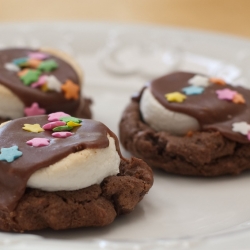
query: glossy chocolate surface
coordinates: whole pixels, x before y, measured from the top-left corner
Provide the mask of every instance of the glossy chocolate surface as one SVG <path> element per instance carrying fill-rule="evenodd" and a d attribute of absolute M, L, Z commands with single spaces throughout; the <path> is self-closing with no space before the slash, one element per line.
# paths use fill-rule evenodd
<path fill-rule="evenodd" d="M 108 134 L 114 138 L 117 151 L 121 157 L 118 138 L 103 124 L 93 120 L 83 119 L 80 127 L 76 127 L 71 131 L 75 134 L 66 138 L 56 138 L 52 137 L 52 131 L 46 131 L 38 133 L 29 132 L 22 129 L 24 124 L 40 124 L 41 127 L 48 122 L 48 115 L 43 116 L 27 117 L 18 119 L 11 121 L 2 127 L 0 129 L 0 148 L 8 148 L 16 145 L 23 154 L 22 156 L 10 163 L 4 161 L 0 161 L 0 209 L 4 209 L 13 210 L 25 191 L 27 182 L 29 178 L 34 172 L 57 162 L 71 154 L 86 149 L 96 149 L 105 148 L 109 146 Z M 50 139 L 50 144 L 47 146 L 39 147 L 35 147 L 27 145 L 26 142 L 36 137 Z"/>
<path fill-rule="evenodd" d="M 10 49 L 0 50 L 0 83 L 12 91 L 24 104 L 27 107 L 31 106 L 31 104 L 35 102 L 39 103 L 40 107 L 45 109 L 46 113 L 50 113 L 58 111 L 63 111 L 72 115 L 75 115 L 80 103 L 81 97 L 77 100 L 67 100 L 62 92 L 60 93 L 54 91 L 44 92 L 38 89 L 27 86 L 24 85 L 17 74 L 17 72 L 10 71 L 5 68 L 5 63 L 11 63 L 15 59 L 27 57 L 30 52 L 37 52 L 38 50 L 23 49 L 15 48 Z M 63 60 L 55 56 L 50 55 L 48 59 L 52 59 L 56 61 L 58 65 L 58 68 L 49 73 L 44 73 L 47 75 L 53 75 L 57 77 L 63 85 L 68 79 L 79 85 L 81 85 L 80 81 L 77 74 L 73 68 L 69 64 Z"/>
<path fill-rule="evenodd" d="M 232 124 L 236 122 L 246 122 L 250 124 L 250 90 L 240 87 L 234 87 L 228 84 L 223 86 L 216 84 L 211 84 L 207 87 L 205 89 L 203 93 L 198 95 L 188 95 L 186 100 L 181 103 L 174 102 L 170 102 L 165 98 L 165 94 L 177 91 L 183 93 L 182 89 L 191 85 L 187 81 L 196 75 L 192 73 L 180 72 L 176 72 L 157 79 L 151 82 L 149 87 L 154 97 L 166 108 L 175 112 L 183 113 L 191 116 L 197 119 L 202 130 L 216 130 L 223 134 L 227 138 L 242 143 L 250 143 L 246 136 L 236 132 L 232 131 Z M 217 96 L 216 91 L 227 88 L 239 93 L 243 96 L 246 102 L 245 104 L 237 104 L 231 101 L 225 100 L 220 100 Z"/>

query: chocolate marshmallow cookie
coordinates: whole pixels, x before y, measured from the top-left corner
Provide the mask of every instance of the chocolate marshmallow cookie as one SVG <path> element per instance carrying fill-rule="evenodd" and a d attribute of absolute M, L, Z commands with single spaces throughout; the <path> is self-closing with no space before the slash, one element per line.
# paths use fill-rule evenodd
<path fill-rule="evenodd" d="M 0 50 L 0 120 L 2 121 L 28 116 L 46 114 L 58 111 L 63 111 L 76 116 L 87 118 L 91 117 L 90 107 L 91 101 L 81 96 L 81 90 L 83 78 L 80 68 L 74 59 L 62 52 L 51 49 L 42 49 L 36 50 L 28 49 L 10 48 L 8 49 Z"/>
<path fill-rule="evenodd" d="M 144 87 L 140 93 L 132 98 L 130 103 L 124 112 L 120 124 L 120 136 L 122 145 L 134 155 L 144 160 L 152 167 L 160 168 L 170 173 L 185 175 L 202 176 L 216 176 L 228 174 L 238 174 L 250 167 L 250 90 L 240 87 L 234 87 L 226 83 L 221 79 L 208 77 L 185 72 L 175 72 L 152 81 L 148 86 Z"/>
<path fill-rule="evenodd" d="M 0 215 L 0 229 L 4 231 L 14 231 L 19 232 L 49 228 L 57 230 L 81 227 L 100 226 L 108 225 L 119 215 L 131 212 L 152 186 L 153 180 L 152 171 L 146 163 L 136 158 L 129 160 L 123 158 L 120 152 L 118 138 L 103 124 L 93 120 L 76 118 L 62 112 L 58 112 L 48 115 L 25 117 L 3 123 L 0 129 Z"/>

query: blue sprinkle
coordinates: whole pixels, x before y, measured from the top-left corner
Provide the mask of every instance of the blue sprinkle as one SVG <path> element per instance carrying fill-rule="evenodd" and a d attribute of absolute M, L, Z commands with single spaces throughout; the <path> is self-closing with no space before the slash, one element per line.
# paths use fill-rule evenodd
<path fill-rule="evenodd" d="M 11 62 L 14 64 L 18 66 L 22 66 L 23 65 L 30 59 L 26 58 L 17 58 L 19 59 L 15 59 Z"/>
<path fill-rule="evenodd" d="M 204 87 L 196 86 L 188 86 L 190 87 L 183 88 L 182 91 L 187 95 L 198 95 L 202 93 L 203 93 L 204 89 Z"/>
<path fill-rule="evenodd" d="M 3 148 L 1 149 L 0 160 L 2 161 L 13 162 L 13 161 L 21 156 L 22 156 L 23 153 L 20 151 L 19 151 L 17 146 L 13 146 L 8 148 Z"/>

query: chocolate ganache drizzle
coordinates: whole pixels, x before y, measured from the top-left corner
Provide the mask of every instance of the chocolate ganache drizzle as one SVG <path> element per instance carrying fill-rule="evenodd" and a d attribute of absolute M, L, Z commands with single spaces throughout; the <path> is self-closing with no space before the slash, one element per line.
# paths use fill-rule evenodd
<path fill-rule="evenodd" d="M 181 92 L 183 88 L 191 86 L 187 81 L 197 74 L 182 72 L 175 72 L 152 81 L 149 86 L 151 92 L 156 99 L 166 108 L 175 112 L 184 113 L 197 119 L 200 125 L 201 131 L 207 131 L 211 130 L 218 131 L 227 138 L 240 143 L 250 143 L 247 137 L 239 133 L 232 130 L 232 124 L 238 122 L 246 122 L 250 124 L 250 90 L 240 87 L 234 87 L 228 84 L 224 86 L 216 84 L 211 84 L 207 87 L 205 89 L 203 93 L 198 95 L 188 95 L 185 101 L 181 103 L 173 102 L 168 102 L 165 96 L 165 94 L 178 91 Z M 245 103 L 236 104 L 231 101 L 221 100 L 217 97 L 216 91 L 221 90 L 226 88 L 236 91 L 244 97 Z"/>
<path fill-rule="evenodd" d="M 28 179 L 34 172 L 42 168 L 47 167 L 57 162 L 71 154 L 86 149 L 96 149 L 105 148 L 109 146 L 108 134 L 114 138 L 117 152 L 121 156 L 118 139 L 115 134 L 111 131 L 103 124 L 93 120 L 83 119 L 80 126 L 75 128 L 70 132 L 75 133 L 71 136 L 66 138 L 58 138 L 52 137 L 52 131 L 45 130 L 44 132 L 36 133 L 29 132 L 22 129 L 24 124 L 40 124 L 41 127 L 48 122 L 48 118 L 47 114 L 42 116 L 26 117 L 7 122 L 7 124 L 0 128 L 0 148 L 8 148 L 14 146 L 18 146 L 18 150 L 22 152 L 22 156 L 12 162 L 0 161 L 0 209 L 8 210 L 10 211 L 14 210 L 18 202 L 24 193 Z M 35 137 L 50 139 L 50 143 L 48 146 L 40 147 L 33 147 L 26 144 L 27 141 L 32 139 Z"/>
<path fill-rule="evenodd" d="M 31 106 L 31 104 L 35 102 L 39 103 L 39 106 L 45 109 L 47 113 L 51 113 L 60 110 L 70 114 L 75 115 L 81 101 L 81 97 L 76 100 L 72 99 L 68 100 L 64 97 L 63 93 L 54 92 L 43 92 L 35 88 L 33 88 L 24 85 L 18 76 L 16 72 L 10 71 L 5 68 L 5 64 L 9 63 L 18 58 L 27 57 L 29 53 L 34 52 L 39 52 L 39 50 L 24 49 L 14 48 L 9 49 L 0 50 L 0 84 L 1 84 L 13 92 L 24 104 L 27 107 Z M 78 75 L 75 71 L 68 63 L 61 59 L 53 55 L 49 55 L 49 59 L 55 60 L 58 65 L 58 68 L 49 73 L 46 73 L 46 75 L 53 75 L 62 83 L 68 80 L 74 81 L 73 82 L 78 85 L 81 85 Z"/>

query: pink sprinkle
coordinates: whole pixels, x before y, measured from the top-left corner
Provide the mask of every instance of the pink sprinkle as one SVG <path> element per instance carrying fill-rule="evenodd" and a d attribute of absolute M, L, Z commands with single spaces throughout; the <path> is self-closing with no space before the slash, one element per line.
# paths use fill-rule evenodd
<path fill-rule="evenodd" d="M 250 140 L 250 130 L 247 135 L 248 140 Z"/>
<path fill-rule="evenodd" d="M 224 88 L 226 89 L 218 90 L 217 89 L 216 93 L 219 99 L 224 100 L 233 100 L 234 96 L 238 93 L 235 91 L 230 90 L 232 89 Z"/>
<path fill-rule="evenodd" d="M 60 121 L 58 120 L 62 117 L 70 116 L 70 115 L 63 112 L 54 112 L 56 113 L 52 113 L 48 115 L 48 121 L 52 122 L 55 121 Z"/>
<path fill-rule="evenodd" d="M 44 75 L 40 76 L 37 82 L 31 84 L 32 89 L 33 88 L 36 88 L 41 86 L 45 84 L 47 82 L 48 76 Z"/>
<path fill-rule="evenodd" d="M 50 144 L 49 139 L 43 138 L 34 138 L 26 142 L 27 144 L 31 146 L 38 147 L 46 146 Z"/>
<path fill-rule="evenodd" d="M 56 127 L 66 125 L 66 123 L 62 121 L 54 121 L 56 122 L 51 122 L 44 125 L 42 128 L 46 130 L 51 130 Z"/>
<path fill-rule="evenodd" d="M 46 59 L 50 56 L 49 55 L 41 52 L 30 52 L 28 57 L 31 59 L 42 60 Z"/>
<path fill-rule="evenodd" d="M 42 115 L 46 113 L 45 109 L 40 108 L 38 104 L 39 103 L 34 102 L 36 103 L 31 103 L 33 104 L 29 107 L 26 107 L 24 110 L 25 115 L 27 116 L 31 116 Z"/>
<path fill-rule="evenodd" d="M 51 136 L 58 138 L 65 138 L 73 135 L 73 133 L 69 132 L 56 132 L 51 134 L 53 135 Z"/>

